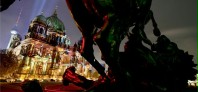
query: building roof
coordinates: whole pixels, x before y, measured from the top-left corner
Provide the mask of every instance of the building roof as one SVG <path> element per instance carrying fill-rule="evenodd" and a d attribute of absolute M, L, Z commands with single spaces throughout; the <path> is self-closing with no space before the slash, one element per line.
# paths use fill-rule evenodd
<path fill-rule="evenodd" d="M 63 23 L 57 16 L 56 9 L 54 13 L 54 14 L 49 17 L 48 16 L 46 22 L 48 26 L 48 27 L 53 28 L 54 31 L 60 33 L 64 33 L 65 31 L 65 27 Z"/>
<path fill-rule="evenodd" d="M 43 16 L 43 14 L 37 16 L 31 21 L 34 22 L 38 22 L 43 24 L 46 25 L 46 18 L 47 17 Z"/>

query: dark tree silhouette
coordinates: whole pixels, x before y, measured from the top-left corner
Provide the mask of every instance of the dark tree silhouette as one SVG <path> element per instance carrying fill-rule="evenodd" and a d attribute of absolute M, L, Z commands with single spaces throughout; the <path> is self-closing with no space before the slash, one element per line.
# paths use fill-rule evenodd
<path fill-rule="evenodd" d="M 16 0 L 0 0 L 0 6 L 1 4 L 0 11 L 1 12 L 8 9 L 15 1 Z M 20 1 L 21 0 L 19 0 L 19 1 Z"/>
<path fill-rule="evenodd" d="M 18 61 L 19 61 L 16 55 L 12 53 L 14 52 L 11 51 L 9 51 L 5 53 L 0 53 L 0 76 L 6 76 L 13 73 L 17 70 L 19 66 Z"/>

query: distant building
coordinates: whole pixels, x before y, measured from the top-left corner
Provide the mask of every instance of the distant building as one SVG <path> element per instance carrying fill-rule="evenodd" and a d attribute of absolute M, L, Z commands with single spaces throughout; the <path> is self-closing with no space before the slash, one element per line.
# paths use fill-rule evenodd
<path fill-rule="evenodd" d="M 7 49 L 12 48 L 14 48 L 18 46 L 19 45 L 22 38 L 21 37 L 18 33 L 17 30 L 18 32 L 17 28 L 18 24 L 21 14 L 22 10 L 21 10 L 17 19 L 15 26 L 11 29 L 10 34 L 11 32 L 11 36 L 9 42 L 7 46 Z"/>
<path fill-rule="evenodd" d="M 51 16 L 47 17 L 46 17 L 42 14 L 35 17 L 31 22 L 29 26 L 29 28 L 24 40 L 20 41 L 20 44 L 13 48 L 9 47 L 9 49 L 12 49 L 15 54 L 20 58 L 19 62 L 20 66 L 16 73 L 12 75 L 16 76 L 22 80 L 27 79 L 57 79 L 61 80 L 64 72 L 66 68 L 72 65 L 77 67 L 78 64 L 88 62 L 76 51 L 77 47 L 75 46 L 70 46 L 71 42 L 69 38 L 66 33 L 65 27 L 62 21 L 58 18 L 56 10 L 55 11 Z M 83 70 L 83 68 L 81 72 L 85 72 Z M 80 73 L 78 74 L 82 74 L 84 73 Z"/>
<path fill-rule="evenodd" d="M 194 80 L 188 80 L 188 85 L 191 86 L 197 87 L 198 85 L 197 86 L 198 81 L 197 80 L 198 74 L 195 75 L 196 79 Z"/>

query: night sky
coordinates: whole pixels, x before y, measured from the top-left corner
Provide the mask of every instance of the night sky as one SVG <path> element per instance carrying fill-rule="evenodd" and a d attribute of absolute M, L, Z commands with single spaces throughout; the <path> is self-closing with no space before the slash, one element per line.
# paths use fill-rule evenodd
<path fill-rule="evenodd" d="M 194 60 L 196 63 L 197 59 L 197 0 L 153 0 L 151 10 L 153 10 L 155 19 L 158 24 L 159 29 L 161 30 L 162 34 L 166 35 L 169 39 L 177 44 L 179 48 L 189 52 L 189 54 L 194 55 Z M 54 11 L 56 6 L 58 6 L 57 8 L 57 12 L 59 19 L 61 19 L 65 25 L 66 31 L 67 29 L 67 34 L 70 38 L 72 43 L 72 45 L 80 39 L 81 35 L 81 34 L 76 26 L 74 21 L 71 16 L 70 12 L 68 10 L 65 0 L 16 0 L 8 9 L 2 12 L 0 12 L 0 45 L 0 49 L 5 49 L 7 46 L 8 42 L 10 38 L 10 31 L 14 26 L 16 23 L 17 18 L 21 9 L 22 9 L 22 13 L 19 21 L 17 29 L 19 34 L 24 38 L 24 36 L 27 32 L 30 22 L 35 16 L 39 15 L 43 10 L 44 14 L 43 15 L 47 17 L 52 15 Z M 153 43 L 156 39 L 152 32 L 152 26 L 150 22 L 146 25 L 146 27 L 145 31 L 149 39 L 151 39 Z M 98 51 L 96 46 L 94 46 L 94 47 L 96 51 L 94 52 L 96 56 L 100 56 L 100 52 Z M 126 42 L 126 38 L 122 43 Z M 121 44 L 121 46 L 121 52 L 123 49 Z M 97 57 L 98 60 L 101 57 Z"/>

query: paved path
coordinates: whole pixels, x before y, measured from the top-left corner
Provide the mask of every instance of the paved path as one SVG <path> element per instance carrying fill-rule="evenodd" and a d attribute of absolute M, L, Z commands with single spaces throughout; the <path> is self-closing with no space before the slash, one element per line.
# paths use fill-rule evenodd
<path fill-rule="evenodd" d="M 19 83 L 4 83 L 2 84 L 1 82 L 0 87 L 0 92 L 23 92 L 21 88 Z"/>
<path fill-rule="evenodd" d="M 76 86 L 72 84 L 70 84 L 67 86 L 65 86 L 60 83 L 41 83 L 42 87 L 44 92 L 81 92 L 84 90 L 80 87 Z M 23 90 L 21 88 L 21 83 L 0 83 L 0 92 L 23 92 Z"/>
<path fill-rule="evenodd" d="M 81 92 L 84 90 L 80 87 L 76 86 L 72 84 L 71 84 L 67 86 L 61 85 L 62 84 L 58 85 L 53 85 L 45 86 L 44 88 L 44 92 Z"/>

